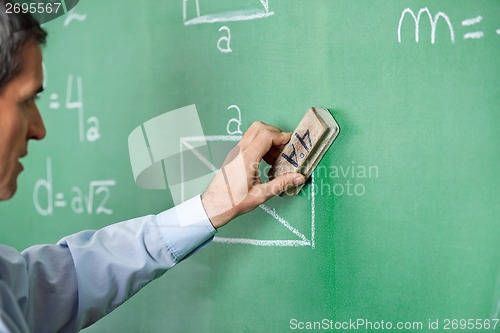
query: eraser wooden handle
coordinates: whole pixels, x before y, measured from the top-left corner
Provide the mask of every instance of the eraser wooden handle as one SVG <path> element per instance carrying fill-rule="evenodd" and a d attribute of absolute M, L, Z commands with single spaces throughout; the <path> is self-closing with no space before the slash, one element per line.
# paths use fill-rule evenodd
<path fill-rule="evenodd" d="M 272 179 L 284 173 L 291 172 L 297 172 L 302 174 L 307 178 L 311 175 L 315 168 L 318 164 L 339 133 L 340 129 L 336 121 L 327 109 L 311 107 L 306 113 L 293 133 L 289 142 L 287 143 L 274 163 L 269 173 L 269 178 Z M 303 185 L 285 192 L 289 195 L 295 195 L 302 189 Z"/>

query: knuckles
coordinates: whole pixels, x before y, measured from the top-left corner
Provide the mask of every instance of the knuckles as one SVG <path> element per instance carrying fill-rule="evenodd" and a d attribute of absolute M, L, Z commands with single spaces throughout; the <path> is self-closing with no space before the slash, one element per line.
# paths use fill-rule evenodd
<path fill-rule="evenodd" d="M 255 121 L 251 124 L 250 128 L 255 129 L 261 128 L 262 127 L 266 125 L 263 122 L 259 121 Z"/>

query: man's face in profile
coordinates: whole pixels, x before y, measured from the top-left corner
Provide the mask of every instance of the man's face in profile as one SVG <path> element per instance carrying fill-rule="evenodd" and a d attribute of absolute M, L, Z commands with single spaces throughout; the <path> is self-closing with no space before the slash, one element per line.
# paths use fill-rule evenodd
<path fill-rule="evenodd" d="M 42 63 L 42 55 L 40 47 L 34 42 L 24 46 L 19 55 L 22 66 L 21 72 L 4 86 L 0 93 L 0 200 L 7 200 L 13 196 L 17 188 L 17 178 L 23 169 L 22 165 L 19 160 L 27 154 L 28 142 L 31 139 L 42 140 L 46 134 L 44 125 L 40 114 L 35 102 L 36 95 L 42 91 L 43 76 Z"/>

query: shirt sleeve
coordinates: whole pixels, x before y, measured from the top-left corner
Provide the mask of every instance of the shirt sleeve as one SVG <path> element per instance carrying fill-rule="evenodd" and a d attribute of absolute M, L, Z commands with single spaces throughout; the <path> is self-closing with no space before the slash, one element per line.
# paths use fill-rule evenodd
<path fill-rule="evenodd" d="M 112 225 L 96 231 L 84 231 L 64 238 L 55 245 L 35 246 L 23 252 L 28 270 L 29 290 L 26 319 L 33 332 L 74 332 L 90 325 L 119 306 L 147 284 L 210 241 L 216 232 L 209 220 L 202 205 L 200 195 L 160 214 L 138 218 Z"/>

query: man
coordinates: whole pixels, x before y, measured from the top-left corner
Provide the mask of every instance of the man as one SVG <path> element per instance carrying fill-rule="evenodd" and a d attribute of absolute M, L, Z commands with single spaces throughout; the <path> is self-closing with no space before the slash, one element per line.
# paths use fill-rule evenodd
<path fill-rule="evenodd" d="M 226 184 L 224 176 L 219 173 L 203 194 L 165 212 L 120 223 L 95 231 L 84 231 L 64 238 L 55 245 L 41 245 L 32 247 L 20 253 L 8 246 L 0 245 L 0 332 L 75 332 L 95 322 L 121 304 L 152 280 L 156 278 L 211 240 L 217 229 L 237 216 L 249 211 L 273 196 L 306 181 L 302 175 L 293 173 L 283 175 L 267 183 L 261 183 L 258 176 L 258 163 L 263 159 L 272 164 L 285 143 L 289 140 L 291 134 L 257 121 L 246 132 L 228 161 L 226 172 L 246 175 L 242 181 Z M 0 200 L 10 199 L 17 191 L 17 179 L 23 168 L 19 160 L 28 154 L 28 141 L 44 139 L 46 131 L 34 98 L 43 90 L 42 52 L 39 45 L 45 42 L 46 34 L 28 14 L 6 14 L 5 1 L 0 0 Z M 228 206 L 228 187 L 231 200 Z"/>

